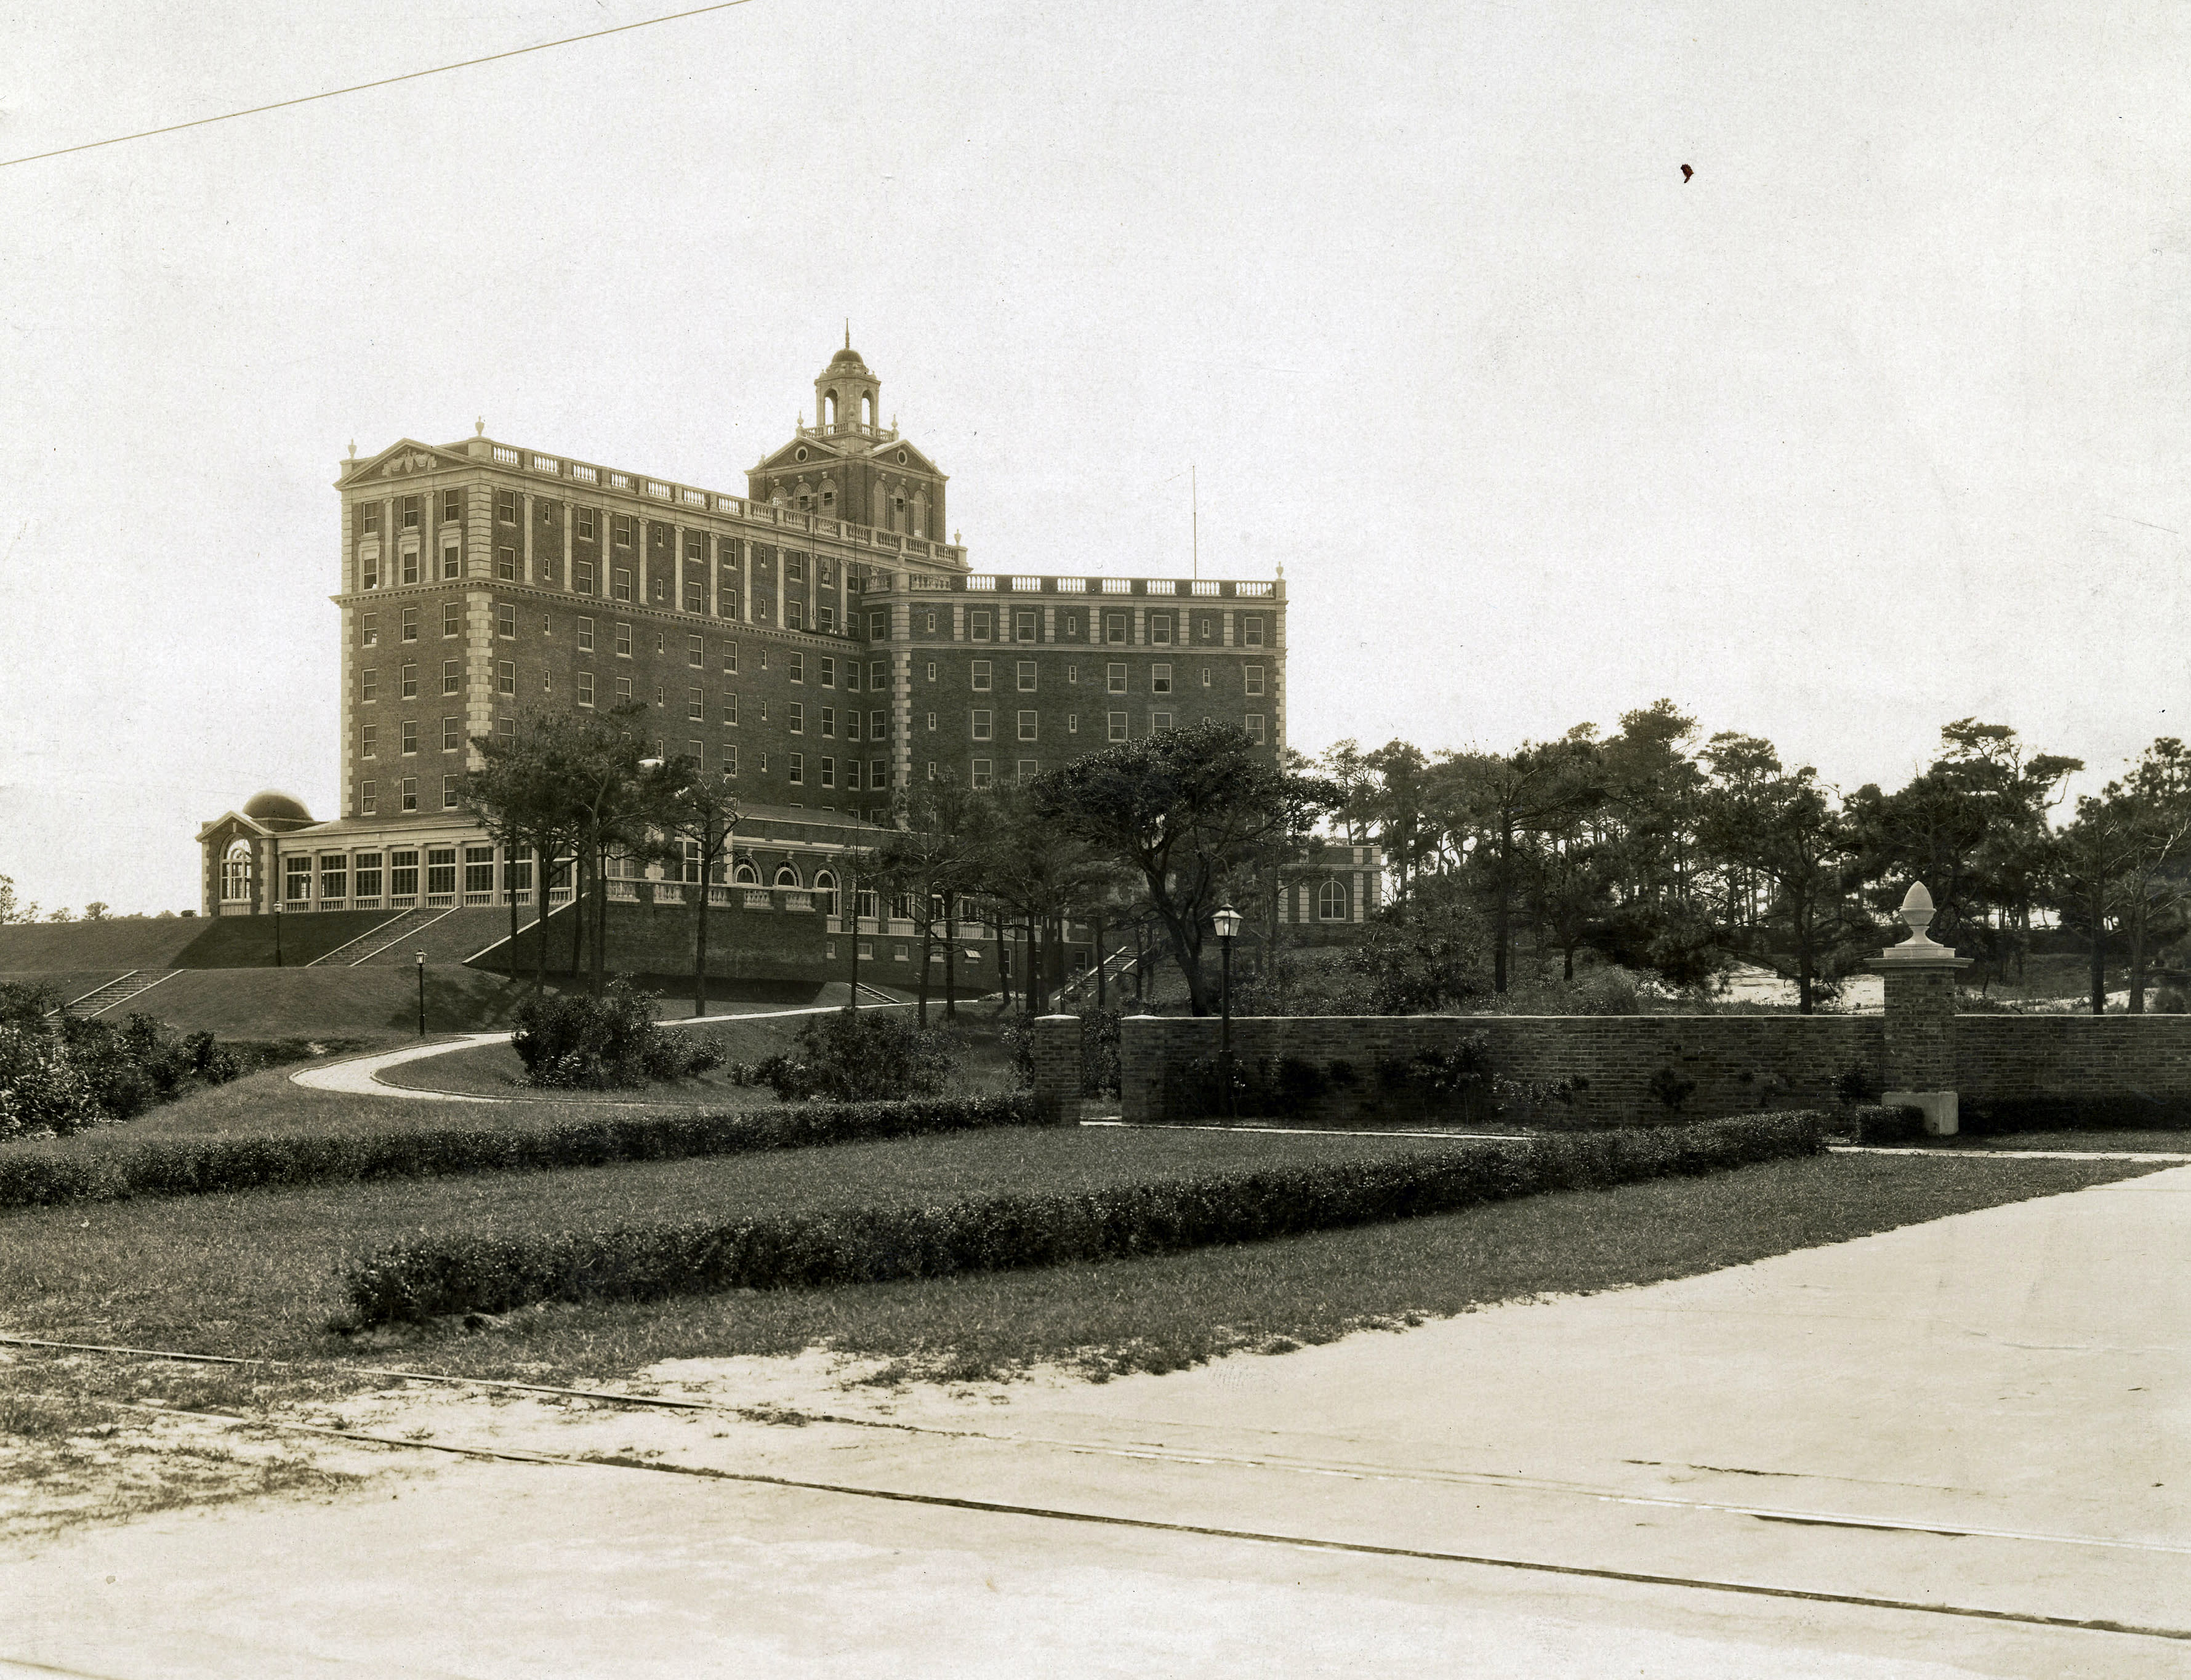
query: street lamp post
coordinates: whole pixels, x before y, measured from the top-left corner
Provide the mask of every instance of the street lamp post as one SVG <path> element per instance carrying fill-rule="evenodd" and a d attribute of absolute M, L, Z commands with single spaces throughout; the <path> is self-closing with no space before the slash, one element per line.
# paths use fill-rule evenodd
<path fill-rule="evenodd" d="M 427 955 L 423 949 L 416 952 L 418 993 L 418 1035 L 423 1039 L 426 1031 L 425 963 Z"/>
<path fill-rule="evenodd" d="M 1213 913 L 1212 924 L 1221 943 L 1221 1068 L 1225 1087 L 1226 1118 L 1234 1118 L 1235 1102 L 1231 1028 L 1230 979 L 1232 944 L 1243 920 L 1240 914 L 1228 903 Z"/>
<path fill-rule="evenodd" d="M 283 907 L 282 901 L 277 897 L 274 905 L 274 924 L 276 934 L 276 968 L 284 966 L 282 931 Z"/>

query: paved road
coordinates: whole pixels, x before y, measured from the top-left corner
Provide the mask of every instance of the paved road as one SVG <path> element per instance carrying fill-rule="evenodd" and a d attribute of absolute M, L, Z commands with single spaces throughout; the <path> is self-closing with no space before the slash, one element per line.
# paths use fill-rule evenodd
<path fill-rule="evenodd" d="M 466 1034 L 306 1068 L 292 1074 L 292 1082 L 306 1088 L 346 1094 L 439 1102 L 491 1102 L 534 1100 L 524 1097 L 495 1097 L 412 1087 L 381 1081 L 378 1073 L 390 1068 L 482 1045 L 507 1043 L 512 1035 L 507 1031 Z M 837 1012 L 841 1004 L 774 1010 L 760 1010 L 665 1020 L 659 1024 L 670 1028 L 703 1026 L 735 1020 L 773 1019 Z M 862 1004 L 862 1009 L 903 1007 L 896 1004 Z"/>
<path fill-rule="evenodd" d="M 2191 1430 L 2191 1168 L 2066 1196 L 1998 1208 L 1645 1290 L 1487 1311 L 1405 1332 L 1096 1387 L 1024 1385 L 1007 1403 L 925 1393 L 888 1413 L 891 1427 L 595 1410 L 559 1422 L 466 1400 L 422 1413 L 437 1438 L 632 1456 L 634 1466 L 466 1464 L 320 1506 L 261 1502 L 78 1534 L 0 1562 L 0 1655 L 109 1677 L 319 1673 L 396 1675 L 1320 1675 L 1360 1671 L 1519 1676 L 2154 1677 L 2188 1673 L 2191 1593 L 2191 1515 L 2182 1448 Z M 845 1398 L 841 1412 L 882 1416 L 885 1401 Z"/>

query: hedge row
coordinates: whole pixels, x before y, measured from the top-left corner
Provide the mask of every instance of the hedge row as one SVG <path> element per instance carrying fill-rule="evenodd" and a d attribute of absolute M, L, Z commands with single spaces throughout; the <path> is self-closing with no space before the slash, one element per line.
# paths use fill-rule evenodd
<path fill-rule="evenodd" d="M 449 1127 L 341 1135 L 152 1136 L 98 1152 L 30 1143 L 0 1148 L 0 1208 L 234 1191 L 254 1187 L 487 1171 L 544 1170 L 800 1148 L 924 1134 L 1029 1125 L 1036 1119 L 1031 1096 L 802 1105 L 777 1111 L 696 1112 L 669 1116 L 576 1115 L 542 1125 Z"/>
<path fill-rule="evenodd" d="M 1913 1106 L 1866 1105 L 1852 1111 L 1855 1142 L 1861 1145 L 1892 1145 L 1921 1139 L 1925 1135 L 1923 1110 Z"/>
<path fill-rule="evenodd" d="M 1514 1143 L 1442 1148 L 1377 1160 L 1160 1181 L 1076 1193 L 996 1195 L 929 1207 L 850 1207 L 813 1213 L 494 1236 L 452 1234 L 402 1242 L 369 1256 L 345 1270 L 342 1283 L 361 1322 L 372 1324 L 475 1311 L 494 1313 L 544 1301 L 644 1300 L 684 1293 L 880 1282 L 1151 1255 L 1421 1216 L 1551 1190 L 1593 1188 L 1818 1153 L 1830 1120 L 1805 1112 L 1750 1116 L 1683 1127 L 1548 1136 Z"/>

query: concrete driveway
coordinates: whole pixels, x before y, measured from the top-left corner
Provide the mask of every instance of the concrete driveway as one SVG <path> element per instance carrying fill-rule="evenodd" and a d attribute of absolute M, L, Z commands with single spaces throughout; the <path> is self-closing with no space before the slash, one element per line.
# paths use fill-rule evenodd
<path fill-rule="evenodd" d="M 1324 1674 L 1357 1671 L 1577 1676 L 2149 1676 L 2191 1674 L 2191 1510 L 2182 1470 L 2191 1416 L 2191 1169 L 1961 1216 L 1646 1290 L 1483 1312 L 1407 1332 L 1098 1386 L 1037 1383 L 970 1396 L 838 1397 L 831 1421 L 792 1427 L 727 1412 L 663 1415 L 440 1398 L 400 1415 L 438 1440 L 623 1463 L 461 1463 L 431 1475 L 386 1476 L 331 1504 L 259 1502 L 69 1535 L 0 1562 L 0 1656 L 95 1675 Z"/>

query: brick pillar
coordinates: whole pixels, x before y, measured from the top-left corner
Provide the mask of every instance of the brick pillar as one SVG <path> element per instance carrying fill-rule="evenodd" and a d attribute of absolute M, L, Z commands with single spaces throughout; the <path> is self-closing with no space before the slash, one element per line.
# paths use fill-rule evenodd
<path fill-rule="evenodd" d="M 1121 1019 L 1119 1044 L 1121 1115 L 1127 1124 L 1152 1122 L 1162 1119 L 1163 1074 L 1163 1023 L 1158 1017 L 1137 1014 Z"/>
<path fill-rule="evenodd" d="M 1972 963 L 1926 937 L 1934 908 L 1922 884 L 1912 886 L 1900 914 L 1911 928 L 1911 937 L 1867 965 L 1884 977 L 1884 1102 L 1891 1106 L 1911 1106 L 1922 1110 L 1928 1134 L 1949 1136 L 1959 1130 L 1955 1034 L 1956 975 Z"/>
<path fill-rule="evenodd" d="M 1064 1125 L 1077 1118 L 1083 1085 L 1082 1023 L 1078 1015 L 1052 1015 L 1038 1018 L 1033 1024 L 1033 1091 L 1038 1124 Z"/>

